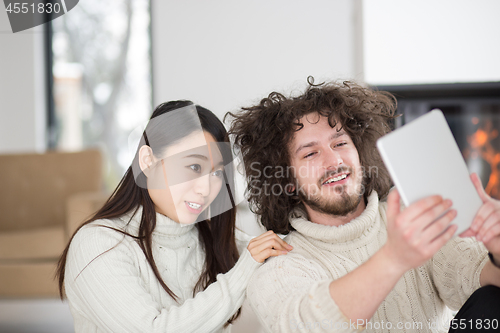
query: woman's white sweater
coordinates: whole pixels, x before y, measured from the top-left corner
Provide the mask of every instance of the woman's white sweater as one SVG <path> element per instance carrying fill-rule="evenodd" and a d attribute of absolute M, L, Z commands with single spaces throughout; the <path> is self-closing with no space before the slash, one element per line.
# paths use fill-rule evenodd
<path fill-rule="evenodd" d="M 387 238 L 386 223 L 387 202 L 379 202 L 377 193 L 373 192 L 369 197 L 366 209 L 359 217 L 344 225 L 337 227 L 317 224 L 300 217 L 290 221 L 295 230 L 284 239 L 295 248 L 285 256 L 271 258 L 255 272 L 249 284 L 247 294 L 251 305 L 268 332 L 357 332 L 364 323 L 349 322 L 331 297 L 329 291 L 330 282 L 343 276 L 356 268 L 366 261 L 385 244 Z M 471 239 L 462 239 L 457 237 L 448 242 L 434 257 L 421 267 L 408 271 L 399 281 L 380 306 L 366 327 L 368 332 L 444 332 L 451 317 L 448 307 L 455 310 L 461 307 L 474 290 L 480 287 L 479 280 L 480 272 L 488 259 L 486 250 L 481 244 Z"/>
<path fill-rule="evenodd" d="M 178 303 L 166 293 L 155 276 L 136 240 L 104 226 L 125 230 L 133 235 L 137 235 L 142 209 L 140 208 L 134 216 L 128 215 L 118 219 L 108 220 L 97 220 L 79 230 L 71 243 L 66 264 L 65 289 L 77 332 L 219 332 L 226 331 L 223 326 L 242 304 L 245 296 L 245 290 L 251 275 L 260 264 L 253 259 L 246 247 L 235 266 L 226 274 L 219 274 L 215 283 L 193 297 L 193 289 L 204 267 L 205 253 L 199 241 L 197 228 L 192 225 L 181 225 L 160 214 L 156 213 L 157 225 L 153 235 L 153 254 L 159 271 L 166 284 L 178 297 Z"/>

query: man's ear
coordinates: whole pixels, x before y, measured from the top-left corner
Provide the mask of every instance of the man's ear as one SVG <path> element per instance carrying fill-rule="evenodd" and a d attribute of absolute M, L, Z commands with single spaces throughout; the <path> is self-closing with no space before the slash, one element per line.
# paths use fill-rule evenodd
<path fill-rule="evenodd" d="M 149 175 L 149 173 L 153 164 L 155 159 L 152 150 L 149 146 L 145 145 L 143 145 L 139 150 L 139 165 L 141 169 L 141 170 L 145 175 L 147 178 Z"/>

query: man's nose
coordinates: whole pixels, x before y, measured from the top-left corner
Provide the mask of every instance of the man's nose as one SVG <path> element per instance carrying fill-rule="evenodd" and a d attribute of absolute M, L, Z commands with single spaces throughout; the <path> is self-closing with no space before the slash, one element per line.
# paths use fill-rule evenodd
<path fill-rule="evenodd" d="M 332 149 L 326 149 L 325 152 L 325 157 L 324 164 L 327 169 L 336 168 L 343 164 L 343 160 L 340 154 L 336 151 Z"/>

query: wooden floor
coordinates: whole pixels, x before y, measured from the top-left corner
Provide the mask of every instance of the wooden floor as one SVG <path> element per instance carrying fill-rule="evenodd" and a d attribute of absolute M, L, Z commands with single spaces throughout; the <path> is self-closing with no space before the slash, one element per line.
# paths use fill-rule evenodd
<path fill-rule="evenodd" d="M 0 299 L 0 333 L 74 333 L 73 320 L 67 303 L 63 302 L 58 299 L 41 299 L 19 300 L 10 300 Z M 246 302 L 243 304 L 243 311 L 241 316 L 237 322 L 233 325 L 231 333 L 259 333 L 263 331 L 255 315 Z"/>
<path fill-rule="evenodd" d="M 40 299 L 18 300 L 12 300 L 0 299 L 0 332 L 5 333 L 70 333 L 74 332 L 73 325 L 73 320 L 69 308 L 67 304 L 58 299 Z"/>

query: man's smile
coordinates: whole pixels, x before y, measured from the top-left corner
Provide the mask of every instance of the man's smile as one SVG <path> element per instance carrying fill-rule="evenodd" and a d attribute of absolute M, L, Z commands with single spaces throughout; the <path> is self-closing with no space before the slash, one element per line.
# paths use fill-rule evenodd
<path fill-rule="evenodd" d="M 322 184 L 322 186 L 335 185 L 344 184 L 348 181 L 350 174 L 349 172 L 345 172 L 331 176 L 325 180 Z"/>

